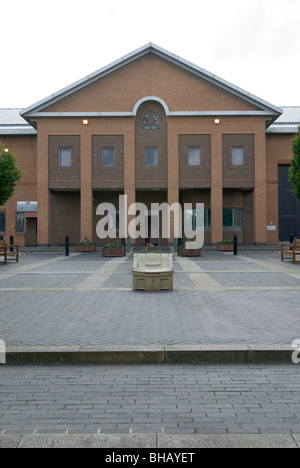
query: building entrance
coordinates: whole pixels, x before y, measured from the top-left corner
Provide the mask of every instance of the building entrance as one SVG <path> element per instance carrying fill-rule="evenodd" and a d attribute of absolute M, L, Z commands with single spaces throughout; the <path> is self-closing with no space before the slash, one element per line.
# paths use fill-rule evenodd
<path fill-rule="evenodd" d="M 37 218 L 27 218 L 26 221 L 26 245 L 29 246 L 36 246 L 37 244 Z"/>
<path fill-rule="evenodd" d="M 282 242 L 289 241 L 291 234 L 300 239 L 300 202 L 297 202 L 294 196 L 292 191 L 293 187 L 289 181 L 289 165 L 280 165 L 278 168 L 278 193 L 279 201 L 278 199 L 279 213 L 279 241 Z"/>
<path fill-rule="evenodd" d="M 157 246 L 160 244 L 160 215 L 159 217 L 160 211 L 149 210 L 145 213 L 146 219 L 146 224 L 148 227 L 148 236 L 145 240 L 145 246 L 148 243 L 152 245 Z"/>

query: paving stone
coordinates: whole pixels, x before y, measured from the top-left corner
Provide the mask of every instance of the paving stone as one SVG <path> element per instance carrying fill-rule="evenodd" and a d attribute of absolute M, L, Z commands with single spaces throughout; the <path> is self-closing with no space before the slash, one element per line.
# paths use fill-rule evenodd
<path fill-rule="evenodd" d="M 293 286 L 299 286 L 299 279 L 290 277 L 281 273 L 275 273 L 267 271 L 263 273 L 260 272 L 250 273 L 242 271 L 237 273 L 229 273 L 225 272 L 219 273 L 210 273 L 210 275 L 224 286 L 248 286 L 259 287 L 270 286 L 274 287 Z"/>
<path fill-rule="evenodd" d="M 287 435 L 278 435 L 274 436 L 258 434 L 260 435 L 253 434 L 243 435 L 235 435 L 233 436 L 228 434 L 224 435 L 194 435 L 174 435 L 170 436 L 166 435 L 158 435 L 158 448 L 165 448 L 180 447 L 181 449 L 190 448 L 297 448 L 296 444 L 292 437 Z"/>
<path fill-rule="evenodd" d="M 88 256 L 74 254 L 67 258 L 53 254 L 29 255 L 21 258 L 21 263 L 0 267 L 1 337 L 8 347 L 48 347 L 52 354 L 61 346 L 70 353 L 112 348 L 146 346 L 173 349 L 192 346 L 224 346 L 229 349 L 232 344 L 258 352 L 262 344 L 271 357 L 280 346 L 287 350 L 300 329 L 299 302 L 300 265 L 289 262 L 281 264 L 279 256 L 268 253 L 242 253 L 241 258 L 206 251 L 200 259 L 185 261 L 175 258 L 174 291 L 149 293 L 132 291 L 129 284 L 132 259 L 104 260 L 99 254 Z M 0 405 L 0 444 L 19 443 L 18 434 L 32 433 L 63 434 L 67 431 L 79 431 L 86 434 L 102 432 L 142 433 L 207 433 L 266 433 L 299 434 L 300 396 L 299 367 L 291 363 L 282 365 L 201 365 L 191 366 L 171 364 L 151 366 L 107 366 L 90 364 L 85 366 L 1 366 Z M 12 284 L 18 289 L 11 294 Z"/>
<path fill-rule="evenodd" d="M 156 435 L 133 435 L 135 436 L 127 435 L 88 435 L 65 435 L 61 436 L 57 435 L 49 435 L 48 437 L 36 435 L 28 436 L 23 437 L 19 445 L 19 448 L 26 448 L 30 447 L 41 448 L 53 448 L 51 447 L 62 448 L 74 447 L 81 448 L 156 448 Z"/>
<path fill-rule="evenodd" d="M 64 346 L 97 345 L 103 346 L 111 344 L 142 345 L 158 344 L 167 345 L 190 344 L 252 344 L 289 345 L 298 337 L 294 335 L 300 328 L 300 317 L 297 313 L 300 291 L 300 273 L 299 264 L 294 265 L 290 262 L 280 263 L 280 256 L 264 252 L 258 253 L 244 253 L 240 258 L 213 252 L 203 252 L 203 256 L 193 260 L 175 257 L 174 290 L 150 293 L 131 291 L 132 256 L 119 259 L 103 259 L 100 254 L 85 255 L 73 254 L 68 258 L 54 254 L 35 254 L 22 257 L 21 263 L 0 267 L 0 288 L 1 306 L 1 337 L 8 346 L 26 345 L 31 346 Z M 15 289 L 14 294 L 10 294 L 12 285 Z M 215 273 L 221 269 L 224 273 Z"/>
<path fill-rule="evenodd" d="M 87 433 L 109 433 L 121 431 L 128 434 L 132 432 L 147 433 L 165 432 L 210 434 L 217 433 L 231 433 L 300 434 L 300 420 L 294 409 L 300 407 L 300 396 L 293 391 L 299 386 L 300 368 L 292 364 L 276 365 L 217 365 L 165 365 L 105 366 L 101 365 L 77 366 L 1 366 L 1 386 L 6 387 L 1 399 L 6 406 L 0 411 L 0 434 L 7 435 L 42 433 L 64 433 L 69 430 Z M 235 404 L 236 392 L 224 389 L 221 398 L 219 394 L 223 378 L 233 381 L 244 394 L 238 405 Z M 211 379 L 211 385 L 204 390 L 199 381 L 205 377 Z M 282 405 L 285 397 L 293 405 L 293 409 Z M 284 381 L 286 388 L 278 389 L 278 380 Z M 109 389 L 102 391 L 103 382 L 109 382 Z M 257 390 L 257 385 L 261 385 L 264 391 L 260 394 Z M 50 375 L 52 379 L 43 384 L 45 377 Z M 182 381 L 186 382 L 185 388 L 181 385 Z M 144 386 L 144 380 L 150 383 Z M 253 380 L 260 383 L 254 385 Z M 23 390 L 25 397 L 20 395 Z M 18 400 L 18 393 L 22 399 Z"/>

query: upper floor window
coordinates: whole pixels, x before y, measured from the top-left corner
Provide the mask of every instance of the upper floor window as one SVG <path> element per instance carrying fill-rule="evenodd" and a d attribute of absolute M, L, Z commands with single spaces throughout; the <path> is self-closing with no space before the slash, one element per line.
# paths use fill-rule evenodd
<path fill-rule="evenodd" d="M 59 148 L 58 159 L 58 163 L 59 167 L 71 167 L 72 165 L 72 148 Z"/>
<path fill-rule="evenodd" d="M 5 233 L 6 231 L 6 213 L 4 212 L 0 212 L 0 233 Z"/>
<path fill-rule="evenodd" d="M 201 147 L 189 147 L 188 150 L 188 165 L 191 166 L 201 166 L 202 162 L 202 154 Z"/>
<path fill-rule="evenodd" d="M 102 166 L 105 167 L 111 167 L 115 166 L 115 148 L 113 147 L 103 147 L 102 150 Z"/>
<path fill-rule="evenodd" d="M 145 166 L 158 166 L 158 148 L 156 147 L 149 147 L 145 148 Z"/>
<path fill-rule="evenodd" d="M 231 165 L 234 166 L 244 166 L 245 164 L 245 147 L 243 146 L 232 146 L 231 149 Z"/>

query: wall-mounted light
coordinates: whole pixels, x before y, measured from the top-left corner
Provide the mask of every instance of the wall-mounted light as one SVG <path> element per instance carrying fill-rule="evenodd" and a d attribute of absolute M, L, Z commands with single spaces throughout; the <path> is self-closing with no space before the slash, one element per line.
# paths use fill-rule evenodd
<path fill-rule="evenodd" d="M 4 152 L 8 153 L 9 151 L 9 149 L 8 148 L 4 148 Z"/>
<path fill-rule="evenodd" d="M 216 118 L 215 120 L 214 118 L 214 123 L 217 124 L 218 124 L 220 123 L 220 119 Z"/>
<path fill-rule="evenodd" d="M 83 125 L 88 125 L 88 121 L 89 120 L 85 119 L 82 121 Z"/>

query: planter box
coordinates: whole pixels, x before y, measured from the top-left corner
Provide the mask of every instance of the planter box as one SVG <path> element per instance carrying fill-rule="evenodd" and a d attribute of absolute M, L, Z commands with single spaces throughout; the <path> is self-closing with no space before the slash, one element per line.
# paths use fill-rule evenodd
<path fill-rule="evenodd" d="M 77 243 L 76 247 L 76 251 L 79 252 L 95 252 L 96 250 L 96 245 L 78 245 Z"/>
<path fill-rule="evenodd" d="M 102 256 L 105 257 L 121 257 L 125 256 L 125 248 L 123 247 L 119 247 L 121 248 L 102 248 Z"/>
<path fill-rule="evenodd" d="M 217 246 L 217 248 L 219 252 L 222 251 L 234 251 L 234 246 L 233 242 L 232 244 L 226 244 L 218 243 Z"/>
<path fill-rule="evenodd" d="M 195 249 L 191 249 L 180 246 L 179 251 L 179 256 L 196 257 L 198 257 L 202 255 L 202 249 L 200 248 Z"/>

